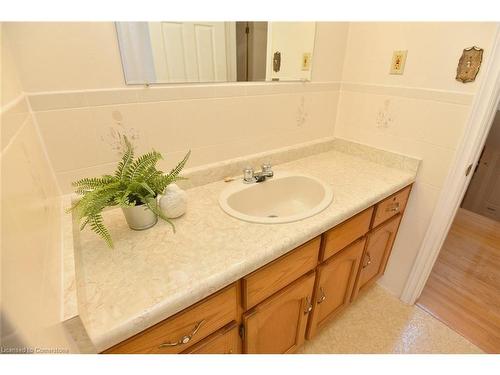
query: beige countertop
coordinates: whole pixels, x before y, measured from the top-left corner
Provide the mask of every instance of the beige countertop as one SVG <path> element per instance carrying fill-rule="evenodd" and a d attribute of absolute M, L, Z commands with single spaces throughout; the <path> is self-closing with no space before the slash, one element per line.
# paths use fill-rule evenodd
<path fill-rule="evenodd" d="M 227 185 L 220 181 L 188 189 L 188 212 L 174 221 L 177 231 L 173 233 L 169 225 L 161 221 L 153 228 L 140 232 L 129 230 L 120 208 L 105 212 L 104 217 L 115 243 L 115 249 L 108 249 L 105 243 L 92 232 L 85 230 L 75 237 L 75 259 L 78 312 L 89 337 L 98 352 L 106 349 L 176 313 L 282 255 L 413 182 L 418 168 L 418 160 L 339 140 L 331 150 L 274 166 L 275 171 L 285 171 L 312 175 L 331 185 L 334 195 L 332 204 L 318 215 L 296 222 L 283 224 L 257 224 L 240 221 L 224 213 L 219 207 L 218 196 Z"/>

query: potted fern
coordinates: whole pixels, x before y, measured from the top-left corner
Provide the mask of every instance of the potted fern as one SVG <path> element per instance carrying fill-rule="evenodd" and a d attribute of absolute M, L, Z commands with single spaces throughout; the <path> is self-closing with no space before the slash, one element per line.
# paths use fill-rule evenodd
<path fill-rule="evenodd" d="M 126 136 L 121 136 L 125 147 L 121 160 L 114 174 L 95 178 L 84 178 L 73 183 L 76 193 L 83 196 L 69 209 L 77 211 L 80 222 L 80 231 L 89 225 L 92 230 L 104 239 L 109 246 L 113 248 L 113 242 L 109 232 L 103 222 L 102 212 L 106 207 L 115 206 L 121 207 L 130 228 L 136 230 L 144 230 L 155 225 L 159 217 L 168 222 L 175 232 L 175 228 L 172 222 L 159 210 L 157 197 L 162 194 L 168 185 L 184 178 L 179 175 L 190 155 L 190 150 L 183 159 L 167 174 L 157 169 L 156 164 L 162 158 L 161 154 L 154 150 L 134 159 L 134 148 Z"/>

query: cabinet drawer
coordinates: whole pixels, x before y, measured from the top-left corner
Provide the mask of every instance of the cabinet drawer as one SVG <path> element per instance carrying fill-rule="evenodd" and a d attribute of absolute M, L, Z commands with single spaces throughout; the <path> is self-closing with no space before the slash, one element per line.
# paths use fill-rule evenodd
<path fill-rule="evenodd" d="M 321 261 L 323 261 L 334 255 L 351 243 L 364 235 L 368 232 L 373 212 L 373 207 L 371 207 L 331 229 L 324 234 L 321 255 Z"/>
<path fill-rule="evenodd" d="M 234 321 L 229 324 L 193 346 L 184 352 L 182 354 L 241 354 L 241 340 L 239 334 L 237 321 Z"/>
<path fill-rule="evenodd" d="M 375 227 L 392 217 L 399 213 L 404 211 L 409 195 L 412 186 L 408 186 L 384 200 L 376 205 L 373 223 L 372 227 Z"/>
<path fill-rule="evenodd" d="M 133 354 L 158 353 L 174 354 L 185 350 L 217 330 L 234 320 L 237 320 L 237 283 L 232 285 L 199 302 L 191 307 L 165 320 L 129 339 L 107 350 L 105 353 L 129 353 Z"/>
<path fill-rule="evenodd" d="M 317 237 L 287 254 L 252 273 L 246 276 L 242 280 L 243 284 L 243 306 L 246 311 L 256 305 L 314 268 L 317 264 L 320 245 L 320 237 Z"/>

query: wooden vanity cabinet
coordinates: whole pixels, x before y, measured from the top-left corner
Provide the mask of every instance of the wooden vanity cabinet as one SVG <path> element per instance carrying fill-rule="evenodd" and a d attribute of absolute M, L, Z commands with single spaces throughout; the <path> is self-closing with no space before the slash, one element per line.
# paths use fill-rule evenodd
<path fill-rule="evenodd" d="M 312 309 L 312 297 L 315 278 L 315 272 L 310 272 L 256 306 L 243 315 L 243 341 L 244 353 L 255 354 L 270 354 L 293 353 L 304 343 L 308 317 Z"/>
<path fill-rule="evenodd" d="M 251 273 L 234 283 L 175 315 L 105 351 L 105 353 L 173 353 L 211 354 L 234 353 L 293 353 L 302 345 L 306 337 L 311 339 L 324 324 L 336 316 L 354 300 L 359 292 L 374 282 L 384 273 L 411 188 L 408 186 L 331 229 Z"/>
<path fill-rule="evenodd" d="M 309 322 L 307 332 L 307 339 L 312 338 L 316 333 L 318 329 L 349 305 L 362 257 L 366 239 L 364 236 L 363 238 L 348 246 L 327 261 L 318 267 L 313 300 L 313 309 Z"/>
<path fill-rule="evenodd" d="M 367 235 L 367 243 L 364 251 L 358 278 L 354 290 L 352 301 L 356 298 L 359 291 L 376 281 L 385 271 L 386 265 L 394 243 L 402 215 L 399 214 L 372 231 Z"/>

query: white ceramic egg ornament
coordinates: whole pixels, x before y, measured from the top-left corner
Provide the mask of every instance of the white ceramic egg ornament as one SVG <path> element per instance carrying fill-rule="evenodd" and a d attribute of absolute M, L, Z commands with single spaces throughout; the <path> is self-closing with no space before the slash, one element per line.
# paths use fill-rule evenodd
<path fill-rule="evenodd" d="M 176 218 L 182 216 L 186 212 L 187 206 L 187 193 L 177 186 L 176 184 L 172 183 L 166 187 L 164 191 L 159 200 L 160 209 L 166 217 L 171 219 Z"/>

